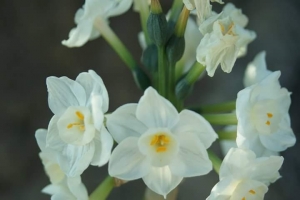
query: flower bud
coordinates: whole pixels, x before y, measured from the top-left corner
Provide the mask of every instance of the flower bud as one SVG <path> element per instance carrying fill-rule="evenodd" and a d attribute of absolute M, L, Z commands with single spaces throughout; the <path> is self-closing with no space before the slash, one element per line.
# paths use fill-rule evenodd
<path fill-rule="evenodd" d="M 175 88 L 175 94 L 178 99 L 182 100 L 189 96 L 193 90 L 193 84 L 189 84 L 185 77 L 184 77 L 182 78 L 180 79 L 182 80 L 179 80 Z"/>
<path fill-rule="evenodd" d="M 134 67 L 136 68 L 132 71 L 135 82 L 140 89 L 144 90 L 148 88 L 150 85 L 151 87 L 151 82 L 149 78 L 145 72 L 138 67 Z"/>
<path fill-rule="evenodd" d="M 167 39 L 168 32 L 167 27 L 168 27 L 167 22 L 165 16 L 162 11 L 161 4 L 160 6 L 159 0 L 151 0 L 151 12 L 148 19 L 147 23 L 147 27 L 150 39 L 152 40 L 154 44 L 158 46 L 162 46 L 166 43 Z"/>
<path fill-rule="evenodd" d="M 158 53 L 156 45 L 152 44 L 151 43 L 143 52 L 143 54 L 141 60 L 144 65 L 147 69 L 148 70 L 152 73 L 156 72 L 158 69 Z"/>

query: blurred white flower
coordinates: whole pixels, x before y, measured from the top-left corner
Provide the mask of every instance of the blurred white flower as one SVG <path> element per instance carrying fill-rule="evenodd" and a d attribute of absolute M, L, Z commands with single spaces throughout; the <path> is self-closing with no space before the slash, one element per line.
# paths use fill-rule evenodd
<path fill-rule="evenodd" d="M 48 129 L 47 140 L 47 146 L 55 151 L 59 152 L 58 162 L 62 169 L 67 175 L 72 177 L 80 175 L 90 164 L 100 166 L 104 165 L 108 162 L 113 144 L 113 140 L 103 124 L 104 114 L 108 109 L 108 93 L 101 79 L 94 71 L 90 70 L 88 73 L 84 72 L 78 75 L 75 81 L 65 77 L 47 77 L 48 98 L 49 106 L 54 115 L 50 121 Z"/>
<path fill-rule="evenodd" d="M 213 32 L 205 34 L 199 45 L 197 49 L 197 61 L 206 67 L 207 72 L 209 76 L 213 76 L 219 64 L 224 72 L 230 73 L 238 56 L 241 49 L 246 46 L 255 39 L 256 35 L 254 32 L 244 29 L 238 25 L 237 26 L 230 17 L 226 17 L 226 18 L 215 21 L 213 25 Z"/>
<path fill-rule="evenodd" d="M 41 151 L 39 155 L 41 159 L 45 169 L 45 171 L 48 176 L 50 180 L 51 184 L 45 187 L 42 192 L 52 195 L 51 199 L 60 200 L 88 200 L 88 196 L 87 191 L 84 185 L 82 184 L 80 176 L 72 178 L 67 177 L 62 170 L 59 165 L 57 161 L 57 156 L 58 158 L 57 152 L 51 149 L 46 147 L 46 141 L 47 129 L 38 129 L 35 135 L 36 139 Z"/>
<path fill-rule="evenodd" d="M 295 136 L 290 126 L 290 119 L 288 111 L 291 103 L 290 94 L 285 88 L 281 88 L 278 80 L 280 76 L 280 71 L 269 74 L 265 79 L 258 83 L 246 88 L 239 92 L 236 104 L 236 110 L 238 122 L 238 126 L 237 143 L 238 147 L 248 148 L 255 152 L 258 157 L 266 154 L 266 150 L 270 155 L 270 152 L 277 152 L 284 151 L 285 149 L 294 145 L 296 140 Z"/>
<path fill-rule="evenodd" d="M 283 157 L 276 156 L 257 158 L 253 152 L 249 150 L 232 148 L 228 153 L 224 159 L 221 166 L 219 175 L 220 181 L 213 188 L 210 195 L 206 200 L 226 200 L 230 199 L 247 200 L 263 200 L 265 194 L 268 190 L 268 185 L 276 181 L 280 176 L 278 170 L 280 169 L 283 162 Z"/>
<path fill-rule="evenodd" d="M 185 5 L 187 9 L 192 10 L 196 9 L 199 22 L 201 23 L 206 19 L 211 16 L 212 12 L 212 7 L 210 3 L 210 1 L 213 2 L 217 2 L 221 4 L 223 4 L 223 1 L 221 0 L 183 0 L 183 2 Z"/>
<path fill-rule="evenodd" d="M 191 111 L 185 110 L 178 113 L 174 106 L 167 100 L 159 95 L 154 89 L 150 87 L 145 92 L 138 104 L 127 104 L 119 108 L 108 117 L 107 126 L 110 132 L 114 138 L 119 144 L 112 153 L 109 164 L 109 175 L 125 180 L 132 180 L 142 178 L 147 186 L 152 190 L 157 193 L 165 196 L 180 183 L 183 177 L 192 177 L 207 174 L 212 168 L 212 164 L 208 157 L 206 149 L 210 146 L 217 136 L 209 123 L 201 116 Z"/>
<path fill-rule="evenodd" d="M 265 62 L 266 53 L 267 52 L 263 51 L 256 55 L 256 56 L 252 62 L 248 64 L 248 65 L 245 71 L 244 80 L 244 86 L 247 87 L 248 87 L 261 81 L 266 77 L 272 73 L 272 72 L 267 69 L 266 60 Z"/>
<path fill-rule="evenodd" d="M 127 11 L 130 7 L 132 3 L 132 0 L 86 0 L 82 8 L 79 9 L 75 15 L 75 22 L 77 25 L 77 27 L 72 29 L 69 34 L 69 40 L 62 40 L 62 44 L 68 47 L 79 47 L 85 44 L 87 41 L 95 39 L 99 37 L 101 33 L 95 28 L 94 24 L 97 19 L 101 19 L 102 23 L 108 23 L 108 18 L 111 17 L 120 15 Z"/>

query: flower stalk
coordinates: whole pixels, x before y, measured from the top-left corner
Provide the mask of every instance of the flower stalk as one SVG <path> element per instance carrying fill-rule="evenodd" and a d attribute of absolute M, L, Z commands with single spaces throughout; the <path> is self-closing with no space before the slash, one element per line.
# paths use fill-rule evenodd
<path fill-rule="evenodd" d="M 224 114 L 202 114 L 202 115 L 206 120 L 212 124 L 217 125 L 236 125 L 237 123 L 237 118 L 235 113 L 228 113 Z"/>
<path fill-rule="evenodd" d="M 213 167 L 217 174 L 218 173 L 219 175 L 220 168 L 222 161 L 215 153 L 209 150 L 208 149 L 208 154 L 209 158 L 211 161 L 213 165 Z"/>
<path fill-rule="evenodd" d="M 204 105 L 196 107 L 196 106 L 190 108 L 190 110 L 192 110 L 199 113 L 207 113 L 224 112 L 228 112 L 232 111 L 236 109 L 236 101 L 228 101 L 230 102 L 218 103 L 219 104 Z"/>
<path fill-rule="evenodd" d="M 217 133 L 219 137 L 220 140 L 235 140 L 237 135 L 236 131 L 217 131 Z"/>
<path fill-rule="evenodd" d="M 107 176 L 103 182 L 93 191 L 89 198 L 89 200 L 106 200 L 108 196 L 114 187 L 114 179 L 112 177 L 108 176 Z"/>

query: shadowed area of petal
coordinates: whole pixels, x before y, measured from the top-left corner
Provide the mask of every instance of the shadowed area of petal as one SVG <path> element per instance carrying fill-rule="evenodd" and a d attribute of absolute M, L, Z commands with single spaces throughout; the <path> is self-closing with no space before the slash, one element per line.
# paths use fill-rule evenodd
<path fill-rule="evenodd" d="M 180 177 L 172 174 L 171 170 L 168 165 L 163 167 L 151 167 L 149 174 L 147 176 L 143 177 L 143 179 L 145 183 L 150 189 L 159 194 L 164 196 L 164 197 L 178 185 L 182 181 L 183 177 Z"/>
<path fill-rule="evenodd" d="M 78 83 L 66 77 L 59 77 L 61 78 L 53 77 L 48 77 L 46 81 L 49 95 L 48 96 L 48 103 L 50 108 L 53 113 L 57 115 L 61 115 L 69 106 L 84 106 L 86 102 L 86 95 L 83 87 Z"/>
<path fill-rule="evenodd" d="M 94 140 L 95 148 L 95 153 L 92 160 L 91 165 L 102 166 L 107 163 L 110 157 L 112 148 L 113 146 L 113 140 L 111 136 L 108 132 L 106 128 L 103 126 L 100 133 L 98 132 L 97 132 Z"/>
<path fill-rule="evenodd" d="M 173 174 L 184 177 L 190 177 L 202 175 L 209 173 L 212 169 L 212 164 L 208 157 L 207 151 L 206 150 L 204 146 L 194 133 L 186 133 L 186 135 L 179 138 L 180 144 L 180 146 L 178 154 L 174 159 L 169 166 Z"/>
<path fill-rule="evenodd" d="M 135 114 L 137 108 L 137 104 L 127 104 L 120 107 L 110 115 L 107 117 L 107 121 L 106 126 L 107 124 L 108 129 L 115 141 L 119 143 L 126 138 L 131 136 L 138 137 L 147 130 L 147 128 L 142 122 L 137 119 Z"/>
<path fill-rule="evenodd" d="M 202 143 L 206 149 L 211 146 L 212 142 L 214 142 L 218 136 L 217 135 L 210 124 L 201 116 L 198 114 L 192 111 L 186 110 L 184 110 L 180 112 L 179 117 L 180 115 L 179 121 L 176 125 L 172 130 L 176 135 L 182 136 L 186 134 L 187 133 L 194 133 Z"/>
<path fill-rule="evenodd" d="M 110 176 L 120 178 L 118 179 L 127 180 L 134 180 L 142 177 L 149 173 L 150 164 L 149 160 L 147 160 L 145 156 L 141 154 L 138 148 L 138 138 L 136 137 L 131 137 L 124 139 L 114 150 L 110 158 L 109 165 L 109 172 Z"/>
<path fill-rule="evenodd" d="M 82 174 L 83 172 L 89 165 L 90 164 L 94 154 L 95 148 L 94 142 L 92 142 L 88 144 L 83 146 L 67 145 L 65 147 L 61 153 L 58 157 L 58 163 L 60 164 L 61 168 L 67 176 L 72 177 L 78 176 Z"/>

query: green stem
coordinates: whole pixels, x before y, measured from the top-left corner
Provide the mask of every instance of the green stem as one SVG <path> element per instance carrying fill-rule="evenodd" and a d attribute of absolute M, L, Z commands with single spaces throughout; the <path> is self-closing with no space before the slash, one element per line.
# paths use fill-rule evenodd
<path fill-rule="evenodd" d="M 108 176 L 107 177 L 96 189 L 95 189 L 91 195 L 90 194 L 89 200 L 106 200 L 108 195 L 109 195 L 111 191 L 114 187 L 114 179 L 112 177 Z"/>
<path fill-rule="evenodd" d="M 150 10 L 149 6 L 147 1 L 143 0 L 138 0 L 134 2 L 137 3 L 140 10 L 139 11 L 140 15 L 140 19 L 143 32 L 144 32 L 146 43 L 148 46 L 151 42 L 148 34 L 147 25 L 147 21 L 149 16 Z"/>
<path fill-rule="evenodd" d="M 169 99 L 173 104 L 174 105 L 176 106 L 177 102 L 176 104 L 175 88 L 175 66 L 174 62 L 170 61 L 169 63 L 168 70 L 168 95 Z"/>
<path fill-rule="evenodd" d="M 217 133 L 219 137 L 220 140 L 236 140 L 237 133 L 235 132 L 237 131 L 217 131 Z"/>
<path fill-rule="evenodd" d="M 170 17 L 170 19 L 169 17 L 170 21 L 176 22 L 178 17 L 179 16 L 182 9 L 183 3 L 183 1 L 181 0 L 174 0 L 172 5 Z"/>
<path fill-rule="evenodd" d="M 163 46 L 158 46 L 158 90 L 161 95 L 165 97 L 166 97 L 167 79 L 166 72 L 166 64 L 167 66 L 166 60 L 165 47 Z"/>
<path fill-rule="evenodd" d="M 100 32 L 104 38 L 110 45 L 125 63 L 131 70 L 134 70 L 137 66 L 136 62 L 133 57 L 129 51 L 122 42 L 119 38 L 110 27 L 107 23 L 107 22 L 101 19 L 102 18 L 97 18 L 95 21 L 94 25 Z"/>
<path fill-rule="evenodd" d="M 208 154 L 209 158 L 211 161 L 213 165 L 214 170 L 219 174 L 220 168 L 222 161 L 215 153 L 209 150 L 208 149 Z"/>
<path fill-rule="evenodd" d="M 231 113 L 227 114 L 202 114 L 202 115 L 206 120 L 212 124 L 219 125 L 236 125 L 237 123 L 237 118 L 235 113 Z"/>
<path fill-rule="evenodd" d="M 236 109 L 236 101 L 229 101 L 231 102 L 219 103 L 220 104 L 205 105 L 198 107 L 191 107 L 191 111 L 192 110 L 199 113 L 208 113 L 221 112 L 225 112 L 232 111 Z"/>
<path fill-rule="evenodd" d="M 186 77 L 186 79 L 190 85 L 193 85 L 199 78 L 199 77 L 205 69 L 205 67 L 201 64 L 196 61 L 193 65 L 191 69 L 189 71 Z"/>

